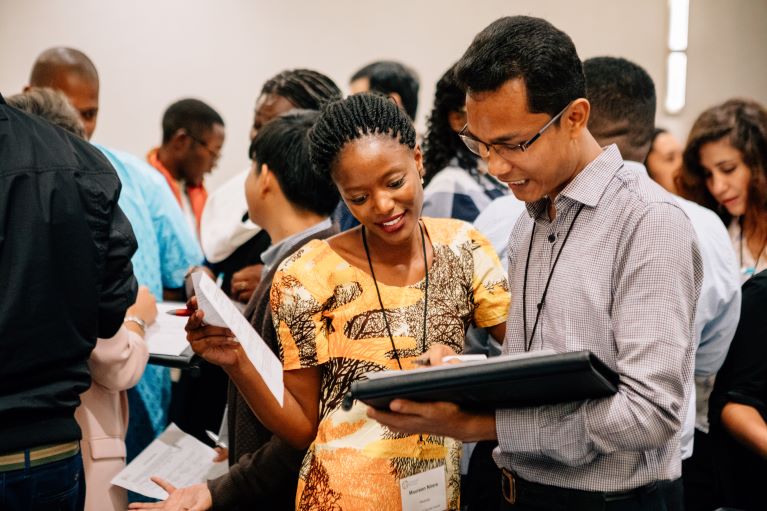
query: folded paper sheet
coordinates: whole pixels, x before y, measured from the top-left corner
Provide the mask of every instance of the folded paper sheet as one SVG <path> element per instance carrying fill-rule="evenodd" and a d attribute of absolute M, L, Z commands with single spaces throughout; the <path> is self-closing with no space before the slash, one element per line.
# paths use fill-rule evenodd
<path fill-rule="evenodd" d="M 204 321 L 211 325 L 228 328 L 234 333 L 237 341 L 241 343 L 248 358 L 262 378 L 279 404 L 283 406 L 284 388 L 282 363 L 225 294 L 216 285 L 204 272 L 195 272 L 192 277 L 199 308 L 204 311 Z"/>

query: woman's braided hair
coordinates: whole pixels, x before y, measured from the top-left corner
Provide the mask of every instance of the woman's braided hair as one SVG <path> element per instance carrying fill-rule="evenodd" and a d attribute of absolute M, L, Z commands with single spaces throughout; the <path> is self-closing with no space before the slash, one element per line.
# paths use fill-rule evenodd
<path fill-rule="evenodd" d="M 309 133 L 311 161 L 316 171 L 330 176 L 339 153 L 347 143 L 368 136 L 376 135 L 387 136 L 397 140 L 411 149 L 416 147 L 416 134 L 412 123 L 406 113 L 390 100 L 378 94 L 360 93 L 325 105 L 316 123 Z"/>
<path fill-rule="evenodd" d="M 314 70 L 304 69 L 293 69 L 284 71 L 271 78 L 263 85 L 260 95 L 273 94 L 283 97 L 292 103 L 296 108 L 305 109 L 319 110 L 324 103 L 342 98 L 342 93 L 335 83 L 327 76 Z"/>

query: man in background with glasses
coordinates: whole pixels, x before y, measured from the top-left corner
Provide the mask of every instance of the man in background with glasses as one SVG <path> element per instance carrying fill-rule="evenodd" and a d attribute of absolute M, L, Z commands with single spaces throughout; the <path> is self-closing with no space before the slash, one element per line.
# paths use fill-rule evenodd
<path fill-rule="evenodd" d="M 203 208 L 207 198 L 207 192 L 203 184 L 204 176 L 215 167 L 220 156 L 225 136 L 224 121 L 212 107 L 197 99 L 182 99 L 169 106 L 163 116 L 162 123 L 163 135 L 162 144 L 149 152 L 147 159 L 164 177 L 194 231 L 199 234 L 199 226 Z"/>
<path fill-rule="evenodd" d="M 617 393 L 609 397 L 545 406 L 495 410 L 487 414 L 465 411 L 450 403 L 418 403 L 395 399 L 386 413 L 370 409 L 369 414 L 397 432 L 445 435 L 466 441 L 497 440 L 500 447 L 492 454 L 501 470 L 500 509 L 635 510 L 681 509 L 679 435 L 691 389 L 694 356 L 693 325 L 703 270 L 692 225 L 672 197 L 645 177 L 627 169 L 616 146 L 601 148 L 587 128 L 590 111 L 581 62 L 570 37 L 542 19 L 517 16 L 498 19 L 478 34 L 456 67 L 456 76 L 467 91 L 467 125 L 461 134 L 468 147 L 487 160 L 489 173 L 508 184 L 515 196 L 525 202 L 527 211 L 516 222 L 509 241 L 509 281 L 513 298 L 503 349 L 504 355 L 551 348 L 558 353 L 589 350 L 621 376 Z"/>

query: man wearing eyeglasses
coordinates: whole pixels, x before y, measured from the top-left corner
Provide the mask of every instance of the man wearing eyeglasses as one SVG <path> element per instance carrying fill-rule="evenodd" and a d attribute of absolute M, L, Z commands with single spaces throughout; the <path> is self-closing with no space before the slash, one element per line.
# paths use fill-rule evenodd
<path fill-rule="evenodd" d="M 503 350 L 505 354 L 551 349 L 559 353 L 589 349 L 621 376 L 617 393 L 609 397 L 545 406 L 495 410 L 487 414 L 465 411 L 451 403 L 418 403 L 395 399 L 387 412 L 370 409 L 369 414 L 396 432 L 441 434 L 466 441 L 498 440 L 494 458 L 502 472 L 501 509 L 634 510 L 681 509 L 680 430 L 692 386 L 695 307 L 702 277 L 700 257 L 691 223 L 671 197 L 645 177 L 625 168 L 617 146 L 601 148 L 587 129 L 590 110 L 581 62 L 570 38 L 544 20 L 519 16 L 499 19 L 478 34 L 458 64 L 455 73 L 467 90 L 467 125 L 461 134 L 468 147 L 487 160 L 490 173 L 508 184 L 516 197 L 526 202 L 527 213 L 517 220 L 509 241 L 509 280 L 513 298 Z"/>
<path fill-rule="evenodd" d="M 163 135 L 162 144 L 148 153 L 147 160 L 163 175 L 194 231 L 199 234 L 199 226 L 203 208 L 207 197 L 207 192 L 203 183 L 205 175 L 211 172 L 216 165 L 220 156 L 225 136 L 224 120 L 212 107 L 197 99 L 182 99 L 169 106 L 163 116 L 162 123 Z"/>

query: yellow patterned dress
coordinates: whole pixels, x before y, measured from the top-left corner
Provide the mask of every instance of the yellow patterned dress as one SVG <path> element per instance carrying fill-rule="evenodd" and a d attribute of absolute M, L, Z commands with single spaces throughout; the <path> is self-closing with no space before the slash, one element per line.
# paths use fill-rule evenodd
<path fill-rule="evenodd" d="M 271 304 L 285 370 L 321 366 L 320 422 L 317 435 L 306 456 L 300 472 L 296 504 L 299 510 L 360 510 L 393 511 L 402 509 L 399 480 L 444 465 L 446 472 L 447 501 L 450 509 L 459 509 L 459 481 L 460 443 L 446 437 L 398 435 L 366 416 L 366 405 L 356 402 L 351 411 L 343 411 L 341 403 L 352 382 L 361 379 L 365 372 L 398 368 L 380 309 L 373 280 L 368 273 L 348 263 L 323 240 L 314 240 L 282 263 L 273 280 Z M 510 300 L 507 281 L 494 250 L 487 240 L 469 224 L 457 220 L 424 218 L 423 222 L 433 247 L 434 257 L 429 273 L 427 336 L 426 344 L 445 343 L 460 353 L 467 327 L 472 321 L 481 328 L 505 322 Z M 379 288 L 396 347 L 405 370 L 413 366 L 413 359 L 422 353 L 424 281 L 405 287 L 388 286 L 379 282 Z"/>

